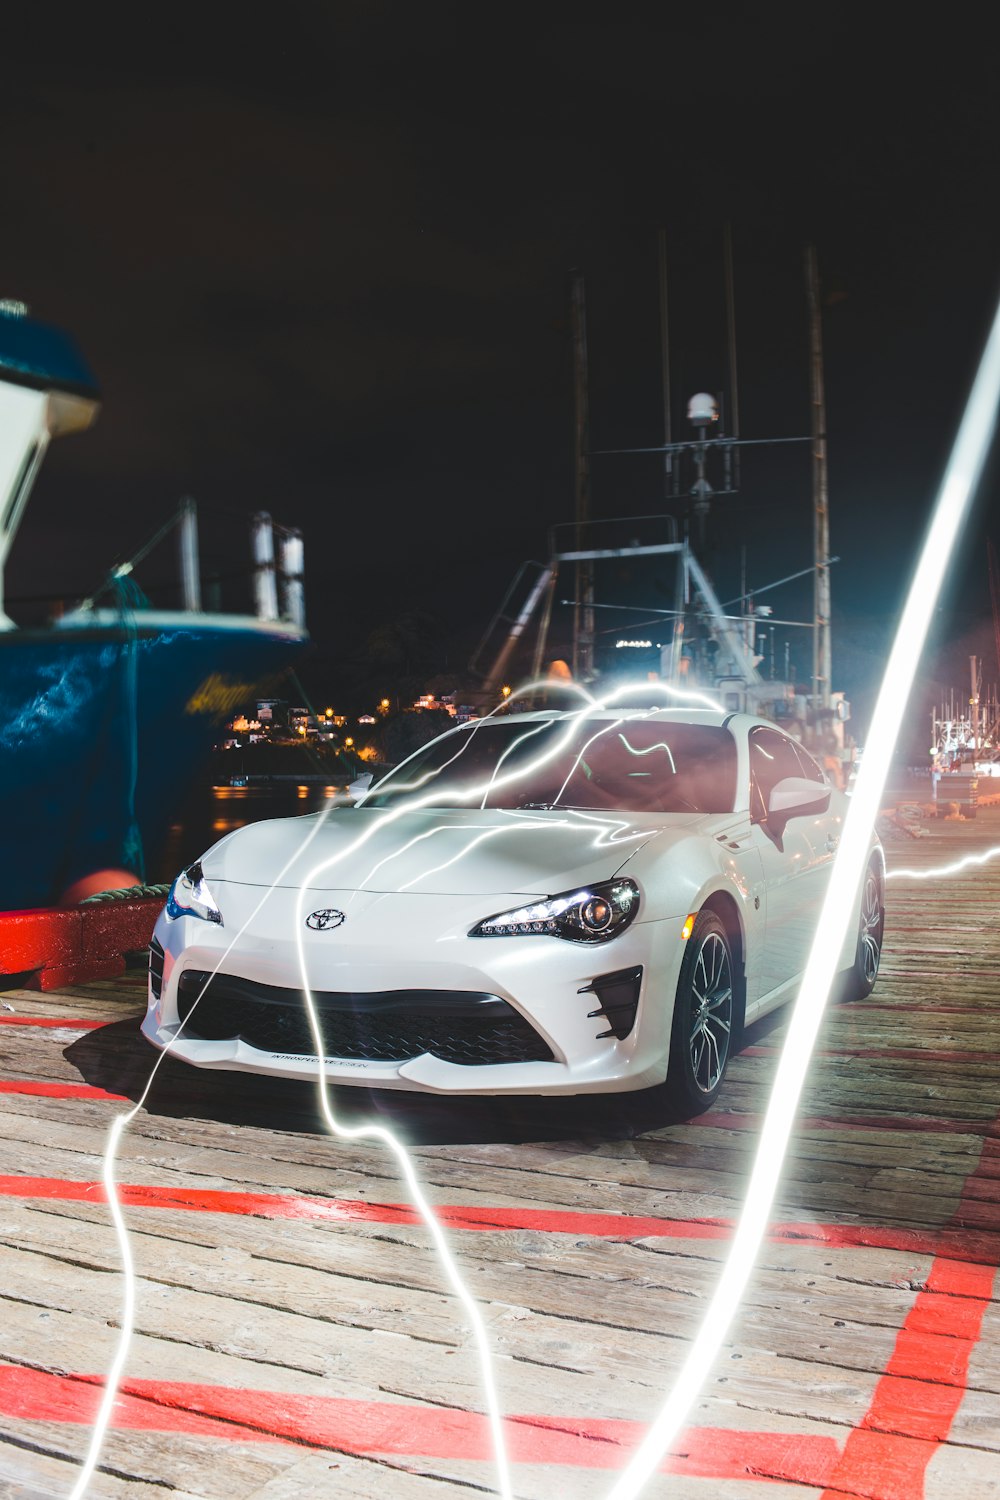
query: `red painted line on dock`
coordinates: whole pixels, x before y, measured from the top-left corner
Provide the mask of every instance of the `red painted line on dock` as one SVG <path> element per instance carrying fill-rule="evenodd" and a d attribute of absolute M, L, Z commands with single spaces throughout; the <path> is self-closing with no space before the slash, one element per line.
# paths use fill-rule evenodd
<path fill-rule="evenodd" d="M 288 1442 L 359 1455 L 416 1455 L 443 1460 L 466 1459 L 490 1462 L 495 1454 L 488 1419 L 480 1413 L 403 1403 L 374 1402 L 177 1382 L 125 1379 L 111 1419 L 114 1429 L 197 1433 L 241 1441 Z M 697 1428 L 682 1433 L 659 1471 L 714 1479 L 777 1480 L 815 1486 L 828 1483 L 840 1456 L 836 1440 L 829 1436 Z M 636 1421 L 521 1414 L 503 1418 L 508 1455 L 513 1462 L 609 1469 L 621 1469 L 646 1433 L 645 1424 Z M 0 1410 L 8 1419 L 93 1424 L 104 1378 L 92 1375 L 60 1376 L 9 1365 L 0 1367 Z"/>
<path fill-rule="evenodd" d="M 981 1332 L 982 1321 L 992 1297 L 996 1263 L 973 1265 L 938 1255 L 900 1331 L 886 1370 L 876 1385 L 869 1408 L 858 1427 L 853 1430 L 821 1500 L 845 1500 L 846 1496 L 877 1496 L 879 1500 L 924 1500 L 926 1471 L 937 1450 L 946 1439 L 966 1393 L 969 1362 Z M 1000 1229 L 1000 1142 L 992 1137 L 984 1141 L 977 1166 L 967 1179 L 958 1208 L 949 1226 Z M 992 1131 L 1000 1129 L 1000 1114 L 993 1122 Z"/>
<path fill-rule="evenodd" d="M 62 1083 L 22 1080 L 0 1081 L 0 1094 L 12 1094 L 61 1099 L 70 1099 L 81 1098 L 105 1101 L 130 1102 L 126 1096 L 108 1092 L 97 1086 L 78 1083 Z"/>
<path fill-rule="evenodd" d="M 821 1500 L 845 1500 L 845 1496 L 877 1496 L 879 1500 L 923 1500 L 926 1469 L 941 1443 L 946 1440 L 965 1395 L 969 1360 L 980 1334 L 982 1319 L 990 1303 L 995 1269 L 989 1266 L 969 1266 L 939 1257 L 935 1263 L 898 1336 L 887 1370 L 877 1383 L 867 1413 L 849 1437 Z"/>
<path fill-rule="evenodd" d="M 30 1026 L 76 1030 L 87 1030 L 96 1029 L 111 1024 L 110 1019 L 55 1018 L 48 1016 L 43 1017 L 0 1014 L 0 1025 L 21 1026 Z"/>
<path fill-rule="evenodd" d="M 126 1207 L 232 1214 L 284 1220 L 420 1225 L 423 1219 L 411 1205 L 262 1193 L 118 1184 L 119 1201 Z M 520 1230 L 614 1239 L 671 1238 L 699 1240 L 726 1239 L 732 1235 L 734 1221 L 723 1219 L 686 1220 L 563 1210 L 466 1206 L 438 1206 L 434 1212 L 444 1228 L 477 1232 Z M 1000 1248 L 1000 1232 L 970 1232 L 958 1226 L 929 1231 L 834 1223 L 784 1222 L 771 1224 L 768 1235 L 771 1241 L 822 1245 L 831 1248 L 878 1248 L 932 1256 L 945 1254 L 959 1261 L 995 1265 Z M 0 1177 L 0 1195 L 28 1200 L 107 1202 L 102 1182 L 9 1175 Z"/>

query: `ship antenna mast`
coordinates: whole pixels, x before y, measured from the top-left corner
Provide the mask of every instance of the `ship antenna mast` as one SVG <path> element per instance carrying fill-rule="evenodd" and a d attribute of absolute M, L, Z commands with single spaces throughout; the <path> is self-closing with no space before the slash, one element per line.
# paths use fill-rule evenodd
<path fill-rule="evenodd" d="M 820 286 L 816 248 L 808 245 L 805 252 L 805 267 L 809 314 L 810 370 L 814 537 L 814 634 L 812 694 L 814 719 L 818 721 L 823 709 L 829 709 L 832 671 L 830 627 L 831 601 L 830 596 L 828 482 Z"/>

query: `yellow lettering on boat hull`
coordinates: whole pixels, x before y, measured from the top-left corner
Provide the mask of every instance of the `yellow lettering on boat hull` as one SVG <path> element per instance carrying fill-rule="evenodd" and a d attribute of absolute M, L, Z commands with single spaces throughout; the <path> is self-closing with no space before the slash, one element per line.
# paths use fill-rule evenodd
<path fill-rule="evenodd" d="M 254 693 L 254 684 L 229 680 L 216 672 L 206 678 L 194 692 L 185 707 L 185 714 L 209 714 L 220 716 L 230 713 L 243 705 Z"/>

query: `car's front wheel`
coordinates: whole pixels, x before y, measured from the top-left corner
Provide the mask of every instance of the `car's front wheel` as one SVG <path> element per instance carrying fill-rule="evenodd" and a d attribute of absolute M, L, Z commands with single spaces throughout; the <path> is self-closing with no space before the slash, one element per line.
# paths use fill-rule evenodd
<path fill-rule="evenodd" d="M 710 1106 L 718 1094 L 730 1057 L 739 1016 L 735 996 L 733 957 L 729 938 L 719 917 L 711 910 L 699 913 L 686 944 L 674 1007 L 666 1088 L 672 1104 L 690 1114 L 701 1113 Z"/>

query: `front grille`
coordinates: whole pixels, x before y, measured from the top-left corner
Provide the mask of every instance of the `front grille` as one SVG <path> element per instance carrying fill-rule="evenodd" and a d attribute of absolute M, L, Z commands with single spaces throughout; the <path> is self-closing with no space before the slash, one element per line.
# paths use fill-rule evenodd
<path fill-rule="evenodd" d="M 551 1049 L 530 1023 L 501 998 L 480 992 L 416 990 L 365 993 L 313 992 L 326 1057 L 354 1060 L 401 1062 L 428 1052 L 445 1061 L 469 1066 L 553 1060 Z M 259 1050 L 309 1056 L 315 1055 L 315 1045 L 301 991 L 266 985 L 232 976 L 185 970 L 178 984 L 178 1011 L 188 1036 L 209 1040 L 240 1039 Z"/>
<path fill-rule="evenodd" d="M 154 936 L 149 943 L 149 976 L 151 992 L 154 999 L 159 1000 L 161 996 L 163 980 L 165 952 Z"/>

